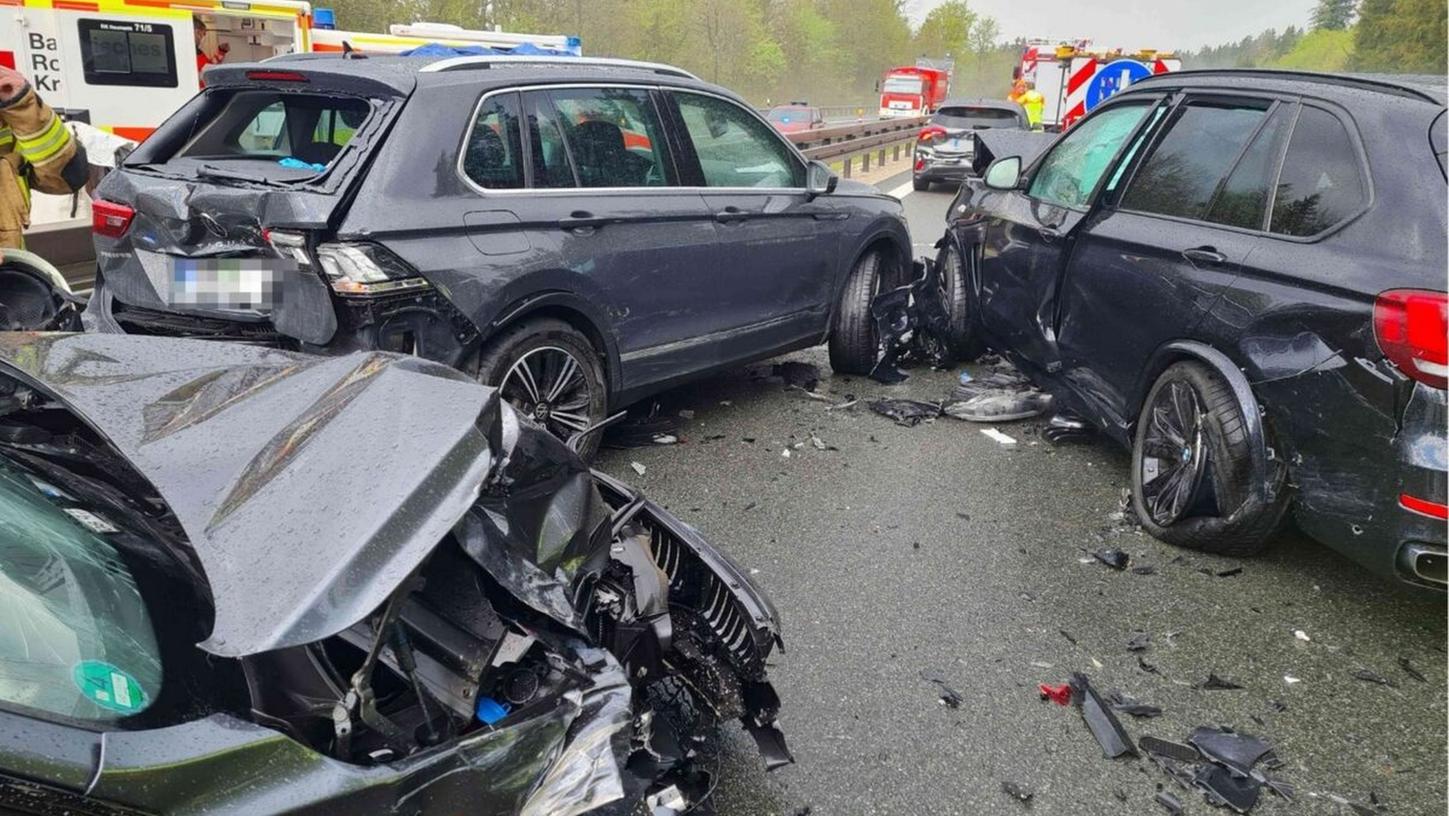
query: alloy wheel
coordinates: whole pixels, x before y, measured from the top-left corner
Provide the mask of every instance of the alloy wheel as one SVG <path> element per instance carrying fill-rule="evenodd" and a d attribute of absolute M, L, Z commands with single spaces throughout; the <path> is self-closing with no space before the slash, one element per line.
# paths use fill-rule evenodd
<path fill-rule="evenodd" d="M 500 385 L 501 394 L 518 410 L 529 416 L 557 437 L 566 440 L 575 433 L 585 430 L 599 418 L 590 416 L 593 395 L 589 380 L 580 361 L 570 351 L 554 346 L 544 346 L 527 351 L 507 369 Z"/>
<path fill-rule="evenodd" d="M 1144 434 L 1140 462 L 1142 500 L 1154 524 L 1165 527 L 1180 521 L 1196 503 L 1207 468 L 1207 448 L 1203 423 L 1203 409 L 1195 391 L 1187 383 L 1172 381 L 1156 392 L 1149 413 L 1149 425 Z"/>

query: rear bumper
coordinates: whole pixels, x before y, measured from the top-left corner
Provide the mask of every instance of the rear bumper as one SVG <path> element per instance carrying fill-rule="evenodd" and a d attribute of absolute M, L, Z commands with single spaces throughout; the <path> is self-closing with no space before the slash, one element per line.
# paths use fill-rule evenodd
<path fill-rule="evenodd" d="M 917 150 L 913 158 L 913 178 L 934 182 L 945 181 L 962 181 L 971 174 L 973 157 L 971 153 L 953 154 L 924 153 Z"/>

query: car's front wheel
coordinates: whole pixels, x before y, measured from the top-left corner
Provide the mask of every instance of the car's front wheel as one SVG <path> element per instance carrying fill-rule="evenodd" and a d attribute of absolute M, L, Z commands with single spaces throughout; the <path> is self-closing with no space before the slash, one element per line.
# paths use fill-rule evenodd
<path fill-rule="evenodd" d="M 607 392 L 603 365 L 599 354 L 585 335 L 567 323 L 556 319 L 538 319 L 524 322 L 505 330 L 487 344 L 479 355 L 476 375 L 482 383 L 498 388 L 502 396 L 517 410 L 563 440 L 603 420 L 607 411 Z M 598 450 L 600 433 L 595 432 L 582 442 L 578 453 L 588 462 Z"/>
<path fill-rule="evenodd" d="M 871 301 L 883 288 L 884 267 L 886 263 L 885 250 L 873 249 L 864 254 L 856 263 L 847 279 L 831 328 L 828 343 L 830 365 L 835 372 L 845 374 L 868 374 L 874 365 L 879 351 L 873 316 L 870 311 Z"/>
<path fill-rule="evenodd" d="M 947 338 L 952 355 L 957 361 L 970 362 L 985 352 L 985 344 L 973 313 L 975 306 L 970 287 L 970 269 L 968 262 L 948 235 L 945 246 L 937 257 L 937 274 L 941 297 L 949 319 L 949 337 Z"/>
<path fill-rule="evenodd" d="M 1174 363 L 1159 376 L 1143 404 L 1135 431 L 1131 465 L 1134 508 L 1143 526 L 1152 536 L 1173 544 L 1222 555 L 1245 556 L 1259 553 L 1282 522 L 1287 502 L 1285 469 L 1276 467 L 1274 500 L 1265 502 L 1254 498 L 1251 442 L 1243 412 L 1228 383 L 1205 364 L 1193 360 Z"/>

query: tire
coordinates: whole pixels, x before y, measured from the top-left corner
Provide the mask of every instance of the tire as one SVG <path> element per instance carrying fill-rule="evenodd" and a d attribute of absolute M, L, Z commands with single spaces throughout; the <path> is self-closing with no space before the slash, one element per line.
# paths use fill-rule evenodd
<path fill-rule="evenodd" d="M 1251 442 L 1241 408 L 1228 383 L 1208 366 L 1195 360 L 1175 363 L 1159 376 L 1144 402 L 1137 421 L 1131 457 L 1133 507 L 1145 529 L 1156 538 L 1172 544 L 1219 555 L 1240 557 L 1259 554 L 1282 525 L 1287 505 L 1286 469 L 1274 461 L 1275 499 L 1267 504 L 1254 500 L 1249 485 L 1253 475 Z M 1174 502 L 1167 488 L 1173 473 L 1197 472 L 1195 479 L 1185 474 L 1178 483 L 1193 482 L 1182 502 Z M 1175 449 L 1172 434 L 1162 431 L 1175 423 L 1199 429 L 1182 435 L 1183 440 Z M 1179 422 L 1177 417 L 1195 413 L 1199 420 Z M 1151 456 L 1153 449 L 1163 456 Z"/>
<path fill-rule="evenodd" d="M 913 176 L 912 181 L 913 189 L 916 191 L 930 191 L 933 182 Z"/>
<path fill-rule="evenodd" d="M 884 259 L 882 250 L 874 249 L 859 258 L 848 277 L 838 305 L 828 341 L 829 361 L 835 373 L 864 375 L 869 373 L 876 361 L 878 346 L 873 317 L 870 311 L 871 300 L 881 291 L 882 266 Z"/>
<path fill-rule="evenodd" d="M 608 398 L 603 364 L 599 353 L 582 333 L 569 324 L 557 319 L 538 319 L 526 321 L 506 329 L 488 342 L 479 354 L 475 375 L 480 382 L 498 388 L 520 414 L 540 424 L 556 436 L 565 440 L 575 431 L 599 422 L 607 416 Z M 585 461 L 591 461 L 598 449 L 602 432 L 594 432 L 580 445 L 579 454 Z M 532 393 L 548 398 L 548 391 L 566 376 L 563 390 L 555 400 L 532 401 Z M 564 356 L 572 359 L 576 371 L 570 370 Z"/>
<path fill-rule="evenodd" d="M 960 362 L 971 362 L 985 352 L 986 347 L 977 323 L 966 262 L 954 243 L 948 238 L 946 245 L 938 255 L 937 266 L 943 299 L 950 321 L 948 344 L 953 358 Z"/>

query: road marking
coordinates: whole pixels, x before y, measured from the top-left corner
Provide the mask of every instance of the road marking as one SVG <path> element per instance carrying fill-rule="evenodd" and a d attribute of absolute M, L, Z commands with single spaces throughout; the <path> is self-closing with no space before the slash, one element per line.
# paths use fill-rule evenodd
<path fill-rule="evenodd" d="M 909 181 L 887 192 L 887 194 L 898 199 L 902 199 L 913 191 L 913 182 Z"/>

